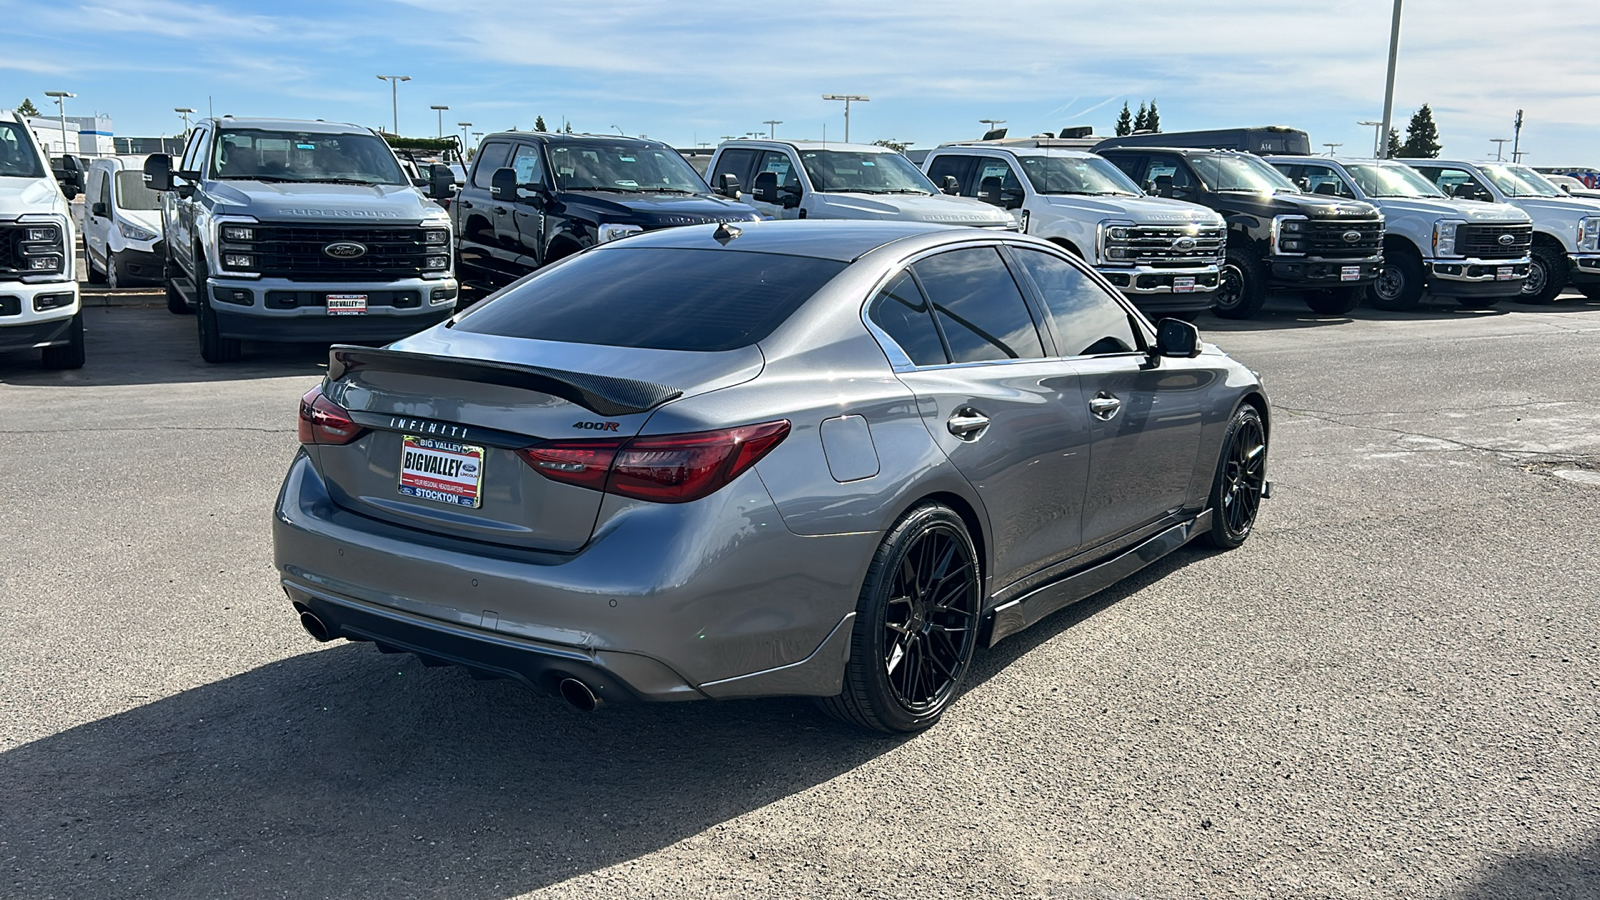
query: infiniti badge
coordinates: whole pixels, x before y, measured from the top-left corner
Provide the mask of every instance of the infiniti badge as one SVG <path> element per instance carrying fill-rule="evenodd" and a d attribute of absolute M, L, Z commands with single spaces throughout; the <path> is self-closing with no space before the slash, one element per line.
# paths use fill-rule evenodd
<path fill-rule="evenodd" d="M 1348 231 L 1342 234 L 1342 240 L 1348 243 L 1358 243 L 1362 238 L 1361 233 L 1356 231 Z"/>
<path fill-rule="evenodd" d="M 1498 243 L 1504 246 L 1510 246 L 1514 244 L 1516 240 L 1515 234 L 1506 233 L 1499 236 Z"/>
<path fill-rule="evenodd" d="M 363 256 L 367 253 L 367 246 L 351 241 L 337 241 L 324 246 L 323 251 L 326 255 L 338 259 L 354 259 Z"/>

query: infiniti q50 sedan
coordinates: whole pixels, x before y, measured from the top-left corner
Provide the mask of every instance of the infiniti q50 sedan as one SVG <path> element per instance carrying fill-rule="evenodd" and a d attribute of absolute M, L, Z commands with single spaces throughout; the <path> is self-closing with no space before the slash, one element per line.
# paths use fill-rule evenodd
<path fill-rule="evenodd" d="M 778 222 L 665 229 L 598 246 L 531 275 L 453 319 L 381 349 L 334 346 L 326 379 L 301 399 L 298 452 L 275 507 L 275 558 L 286 593 L 314 638 L 356 640 L 548 690 L 585 710 L 607 701 L 805 695 L 842 720 L 893 733 L 931 726 L 957 694 L 974 654 L 1197 538 L 1226 550 L 1249 538 L 1266 484 L 1270 405 L 1256 376 L 1175 319 L 1153 326 L 1079 258 L 1029 236 L 915 223 Z"/>

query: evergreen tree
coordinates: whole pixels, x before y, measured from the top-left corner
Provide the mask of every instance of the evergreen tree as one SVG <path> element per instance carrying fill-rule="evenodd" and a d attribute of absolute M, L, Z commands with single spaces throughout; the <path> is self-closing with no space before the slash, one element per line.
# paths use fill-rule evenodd
<path fill-rule="evenodd" d="M 872 142 L 874 145 L 887 148 L 903 154 L 909 148 L 910 144 L 887 139 L 880 139 Z"/>
<path fill-rule="evenodd" d="M 1153 98 L 1150 102 L 1146 119 L 1146 128 L 1152 132 L 1160 132 L 1160 122 L 1156 104 Z"/>
<path fill-rule="evenodd" d="M 1135 116 L 1133 123 L 1133 128 L 1134 132 L 1139 132 L 1148 128 L 1148 114 L 1145 104 L 1142 102 Z"/>
<path fill-rule="evenodd" d="M 1387 145 L 1387 157 L 1394 158 L 1403 156 L 1403 147 L 1398 129 L 1391 129 L 1389 133 Z"/>
<path fill-rule="evenodd" d="M 1122 108 L 1115 125 L 1114 134 L 1117 136 L 1126 136 L 1131 134 L 1133 130 L 1132 117 L 1128 103 L 1126 101 Z"/>
<path fill-rule="evenodd" d="M 565 127 L 564 129 L 565 133 L 570 134 L 574 133 L 570 121 L 565 123 Z"/>
<path fill-rule="evenodd" d="M 15 111 L 19 116 L 36 117 L 40 115 L 39 111 L 32 103 L 30 98 L 24 98 L 21 104 L 17 107 Z"/>
<path fill-rule="evenodd" d="M 1429 105 L 1424 103 L 1412 117 L 1407 128 L 1405 141 L 1401 149 L 1402 155 L 1407 158 L 1437 158 L 1441 149 L 1438 139 L 1438 132 Z"/>
<path fill-rule="evenodd" d="M 541 116 L 537 116 L 534 125 L 534 131 L 543 133 L 547 131 L 545 120 Z"/>

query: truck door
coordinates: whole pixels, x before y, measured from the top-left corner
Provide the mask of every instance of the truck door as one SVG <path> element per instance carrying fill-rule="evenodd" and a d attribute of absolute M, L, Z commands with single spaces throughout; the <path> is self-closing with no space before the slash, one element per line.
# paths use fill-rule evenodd
<path fill-rule="evenodd" d="M 511 229 L 501 239 L 510 254 L 510 262 L 518 276 L 542 265 L 546 214 L 544 207 L 523 199 L 512 206 L 510 217 L 496 216 L 497 227 L 509 217 Z M 515 147 L 509 166 L 517 172 L 517 184 L 531 192 L 542 191 L 548 183 L 540 145 L 519 143 Z"/>
<path fill-rule="evenodd" d="M 491 193 L 493 172 L 507 164 L 513 146 L 507 141 L 491 141 L 482 144 L 476 156 L 470 180 L 464 185 L 453 207 L 460 262 L 468 275 L 481 274 L 496 282 L 501 281 L 508 270 L 499 254 L 494 225 L 497 207 Z"/>
<path fill-rule="evenodd" d="M 169 192 L 163 195 L 164 228 L 169 236 L 169 247 L 174 256 L 183 262 L 191 276 L 198 272 L 198 264 L 194 257 L 194 250 L 198 243 L 194 229 L 195 210 L 198 205 L 191 192 L 186 198 L 181 192 Z M 209 134 L 209 128 L 201 127 L 193 132 L 178 166 L 178 171 L 186 172 L 197 180 L 204 164 L 204 150 Z M 191 191 L 199 187 L 198 181 L 180 177 L 178 181 L 189 184 Z"/>

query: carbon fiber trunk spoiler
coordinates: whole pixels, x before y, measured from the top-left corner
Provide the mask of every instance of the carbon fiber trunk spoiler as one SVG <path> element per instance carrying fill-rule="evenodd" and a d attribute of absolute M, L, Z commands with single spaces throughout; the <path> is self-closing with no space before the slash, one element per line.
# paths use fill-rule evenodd
<path fill-rule="evenodd" d="M 683 395 L 681 389 L 645 381 L 503 362 L 465 359 L 412 352 L 347 345 L 334 345 L 330 348 L 328 378 L 335 382 L 357 369 L 422 375 L 536 391 L 561 398 L 604 416 L 618 416 L 644 412 Z"/>

